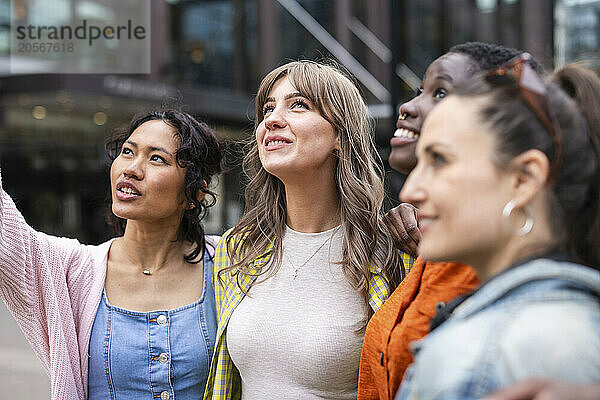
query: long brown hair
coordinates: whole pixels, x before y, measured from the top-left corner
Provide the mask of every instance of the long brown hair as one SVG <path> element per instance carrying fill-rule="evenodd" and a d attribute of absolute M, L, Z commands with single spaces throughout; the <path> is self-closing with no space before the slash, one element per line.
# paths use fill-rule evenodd
<path fill-rule="evenodd" d="M 376 151 L 373 136 L 373 125 L 364 101 L 353 81 L 336 67 L 311 61 L 295 61 L 279 67 L 267 74 L 260 84 L 256 100 L 256 115 L 254 132 L 264 118 L 262 106 L 276 82 L 283 77 L 288 77 L 296 90 L 312 102 L 324 118 L 332 124 L 339 138 L 340 150 L 337 154 L 335 178 L 339 199 L 339 211 L 343 233 L 343 247 L 342 270 L 355 289 L 362 294 L 367 304 L 370 267 L 373 263 L 380 267 L 392 290 L 400 283 L 405 273 L 401 257 L 394 244 L 391 233 L 382 218 L 382 204 L 385 196 L 382 163 Z M 270 273 L 267 278 L 276 272 L 280 266 L 282 253 L 282 238 L 285 230 L 286 216 L 285 188 L 282 182 L 263 168 L 260 161 L 257 142 L 253 140 L 243 163 L 244 171 L 250 180 L 246 188 L 246 212 L 227 238 L 227 249 L 231 264 L 220 273 L 228 271 L 236 276 L 249 275 L 251 262 L 266 251 L 269 245 L 273 243 L 272 262 L 258 274 Z"/>

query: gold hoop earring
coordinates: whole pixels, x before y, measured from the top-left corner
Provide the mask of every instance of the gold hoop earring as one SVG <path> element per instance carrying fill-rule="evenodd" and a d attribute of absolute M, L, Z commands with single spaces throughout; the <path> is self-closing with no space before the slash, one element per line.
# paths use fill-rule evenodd
<path fill-rule="evenodd" d="M 510 200 L 504 207 L 502 212 L 502 216 L 506 224 L 515 234 L 519 236 L 523 236 L 529 233 L 532 229 L 534 222 L 533 218 L 524 206 L 523 209 L 526 215 L 526 220 L 524 224 L 520 229 L 516 229 L 511 225 L 510 221 L 510 217 L 512 213 L 515 209 L 516 204 L 514 200 Z"/>

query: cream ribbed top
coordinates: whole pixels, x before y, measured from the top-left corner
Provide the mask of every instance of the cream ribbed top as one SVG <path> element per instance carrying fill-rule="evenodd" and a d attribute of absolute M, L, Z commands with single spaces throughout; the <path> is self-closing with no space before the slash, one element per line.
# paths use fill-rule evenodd
<path fill-rule="evenodd" d="M 356 399 L 358 371 L 363 333 L 358 331 L 366 321 L 367 311 L 363 298 L 351 286 L 336 262 L 342 259 L 342 231 L 339 227 L 320 233 L 299 233 L 287 227 L 283 239 L 283 259 L 281 267 L 277 273 L 265 281 L 254 285 L 232 314 L 226 333 L 229 352 L 242 378 L 242 399 Z"/>

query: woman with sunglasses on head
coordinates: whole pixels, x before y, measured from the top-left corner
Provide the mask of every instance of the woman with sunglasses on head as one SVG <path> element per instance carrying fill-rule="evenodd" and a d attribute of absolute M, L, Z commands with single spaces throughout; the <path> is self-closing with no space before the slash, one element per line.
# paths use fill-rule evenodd
<path fill-rule="evenodd" d="M 126 128 L 116 130 L 105 147 L 110 159 L 111 208 L 114 226 L 119 237 L 98 246 L 84 245 L 75 240 L 50 236 L 36 231 L 28 225 L 0 184 L 0 293 L 51 378 L 51 399 L 101 399 L 114 398 L 139 399 L 158 398 L 197 399 L 203 396 L 216 333 L 216 314 L 213 288 L 211 284 L 212 256 L 216 238 L 205 236 L 200 220 L 216 199 L 209 186 L 214 176 L 220 172 L 221 147 L 213 131 L 188 114 L 174 110 L 137 115 Z"/>
<path fill-rule="evenodd" d="M 527 56 L 523 55 L 497 70 L 463 85 L 432 111 L 424 125 L 417 147 L 418 164 L 409 177 L 401 193 L 401 199 L 418 206 L 421 237 L 419 256 L 432 261 L 457 261 L 471 264 L 483 283 L 472 295 L 446 308 L 447 321 L 439 317 L 431 334 L 414 346 L 415 363 L 408 369 L 397 399 L 474 399 L 528 377 L 559 379 L 579 385 L 600 382 L 600 251 L 597 245 L 600 238 L 600 126 L 597 111 L 600 104 L 600 81 L 594 73 L 579 66 L 570 65 L 553 74 L 554 83 L 544 83 L 529 65 Z"/>
<path fill-rule="evenodd" d="M 435 316 L 436 310 L 456 297 L 472 291 L 480 282 L 471 266 L 457 263 L 425 262 L 419 257 L 406 278 L 369 322 L 366 330 L 360 365 L 358 400 L 375 399 L 392 399 L 401 383 L 405 370 L 414 361 L 408 345 L 413 341 L 420 339 L 429 332 L 431 319 Z M 458 85 L 467 81 L 480 72 L 499 66 L 522 52 L 518 50 L 487 43 L 471 42 L 454 46 L 448 52 L 431 63 L 416 97 L 401 105 L 396 134 L 391 140 L 392 150 L 388 160 L 392 168 L 407 175 L 416 165 L 415 149 L 423 123 L 433 108 Z M 399 246 L 416 257 L 416 248 L 420 236 L 415 217 L 415 207 L 408 205 L 401 205 L 387 214 L 386 221 L 390 226 Z"/>
<path fill-rule="evenodd" d="M 397 251 L 381 210 L 384 194 L 381 164 L 376 155 L 372 128 L 365 103 L 354 83 L 337 68 L 312 61 L 299 61 L 286 64 L 270 72 L 261 82 L 256 99 L 255 136 L 243 165 L 251 180 L 246 189 L 247 211 L 238 224 L 223 236 L 216 250 L 214 280 L 219 318 L 216 350 L 205 399 L 269 399 L 273 398 L 332 399 L 356 399 L 358 369 L 365 324 L 371 314 L 376 311 L 404 276 L 402 253 Z"/>

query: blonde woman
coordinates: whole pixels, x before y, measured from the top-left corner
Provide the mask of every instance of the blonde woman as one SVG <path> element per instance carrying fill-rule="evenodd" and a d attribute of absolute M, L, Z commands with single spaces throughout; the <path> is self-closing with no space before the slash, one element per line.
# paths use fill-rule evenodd
<path fill-rule="evenodd" d="M 216 349 L 204 399 L 328 398 L 356 399 L 359 359 L 366 321 L 404 277 L 404 264 L 409 258 L 396 250 L 390 233 L 382 219 L 381 207 L 384 196 L 382 172 L 374 147 L 372 128 L 365 103 L 353 82 L 335 67 L 308 61 L 287 63 L 271 72 L 261 82 L 256 99 L 255 139 L 243 165 L 250 179 L 246 192 L 247 211 L 238 224 L 223 236 L 216 250 L 214 279 L 219 320 Z"/>

